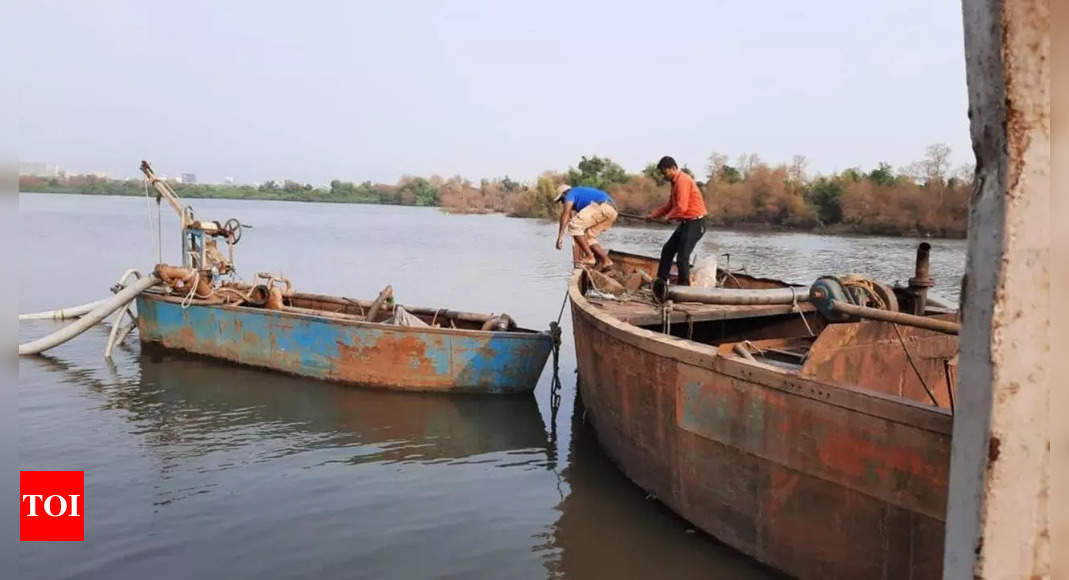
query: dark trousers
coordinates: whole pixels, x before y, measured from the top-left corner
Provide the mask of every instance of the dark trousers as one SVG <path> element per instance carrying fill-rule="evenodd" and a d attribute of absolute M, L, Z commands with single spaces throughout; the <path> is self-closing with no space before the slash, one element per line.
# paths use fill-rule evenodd
<path fill-rule="evenodd" d="M 678 278 L 677 285 L 690 285 L 690 257 L 694 248 L 705 232 L 705 222 L 704 218 L 681 222 L 662 248 L 657 277 L 667 281 L 673 259 L 677 262 Z"/>

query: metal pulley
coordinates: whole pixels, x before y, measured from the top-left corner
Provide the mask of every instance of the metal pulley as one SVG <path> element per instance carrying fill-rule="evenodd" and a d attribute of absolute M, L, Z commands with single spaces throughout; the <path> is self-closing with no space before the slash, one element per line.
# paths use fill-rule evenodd
<path fill-rule="evenodd" d="M 847 322 L 851 320 L 851 315 L 836 311 L 833 307 L 836 301 L 854 304 L 853 299 L 836 276 L 822 276 L 811 285 L 809 294 L 810 303 L 814 305 L 824 318 L 830 322 Z"/>

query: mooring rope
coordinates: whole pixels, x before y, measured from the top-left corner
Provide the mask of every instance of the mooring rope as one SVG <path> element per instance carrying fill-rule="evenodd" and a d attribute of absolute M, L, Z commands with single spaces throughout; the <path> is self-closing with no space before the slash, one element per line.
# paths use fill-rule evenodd
<path fill-rule="evenodd" d="M 558 315 L 555 322 L 559 325 L 563 315 L 563 312 L 567 304 L 568 299 L 569 295 L 569 288 L 566 288 L 560 309 Z"/>
<path fill-rule="evenodd" d="M 795 286 L 791 286 L 792 298 L 792 309 L 799 314 L 808 332 L 811 337 L 816 336 L 809 324 L 804 312 L 801 311 Z"/>

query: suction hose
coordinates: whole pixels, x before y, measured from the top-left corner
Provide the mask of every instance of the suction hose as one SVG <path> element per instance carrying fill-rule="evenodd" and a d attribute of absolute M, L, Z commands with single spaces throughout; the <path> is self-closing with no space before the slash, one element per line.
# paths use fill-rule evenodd
<path fill-rule="evenodd" d="M 98 323 L 114 311 L 125 307 L 142 292 L 160 282 L 156 275 L 147 275 L 99 304 L 79 320 L 51 334 L 28 343 L 19 345 L 19 356 L 38 354 L 68 341 L 79 335 Z"/>
<path fill-rule="evenodd" d="M 105 298 L 99 300 L 75 306 L 49 311 L 45 311 L 33 313 L 20 314 L 17 320 L 37 320 L 41 319 L 54 320 L 62 320 L 81 317 L 109 300 L 109 298 Z M 131 276 L 141 277 L 141 274 L 135 269 L 128 269 L 118 281 L 117 285 L 121 287 L 125 284 L 126 280 Z"/>
<path fill-rule="evenodd" d="M 107 298 L 76 306 L 49 311 L 38 312 L 19 315 L 18 320 L 35 320 L 40 319 L 61 320 L 79 317 L 91 311 L 98 306 L 110 300 Z"/>

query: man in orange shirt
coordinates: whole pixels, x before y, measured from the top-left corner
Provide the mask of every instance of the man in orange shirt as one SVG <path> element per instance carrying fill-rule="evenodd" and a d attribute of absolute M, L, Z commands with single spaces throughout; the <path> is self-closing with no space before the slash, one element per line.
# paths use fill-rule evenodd
<path fill-rule="evenodd" d="M 690 255 L 697 243 L 705 232 L 705 217 L 707 212 L 701 192 L 691 176 L 680 170 L 672 157 L 666 156 L 659 160 L 657 167 L 672 184 L 670 198 L 666 203 L 652 212 L 649 217 L 653 219 L 663 218 L 680 222 L 662 249 L 657 277 L 667 282 L 673 259 L 677 262 L 678 278 L 677 285 L 690 285 Z"/>

